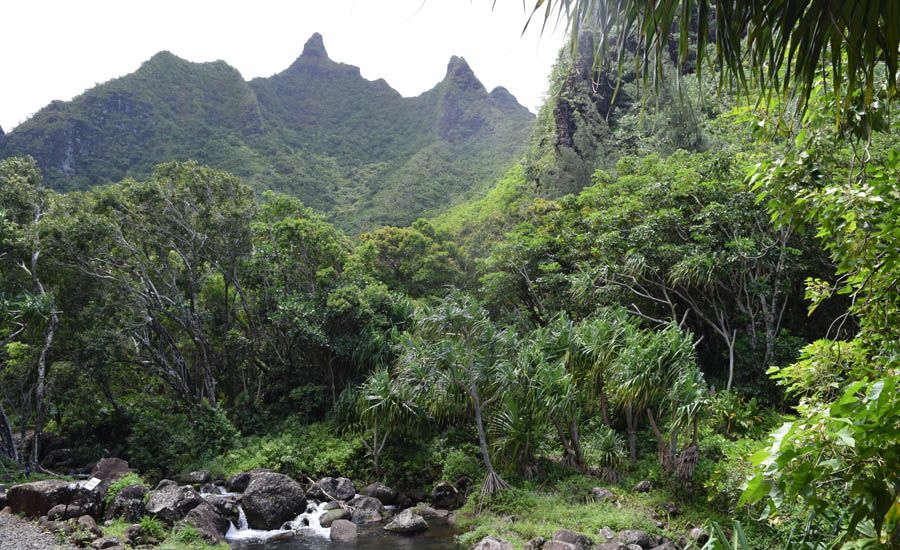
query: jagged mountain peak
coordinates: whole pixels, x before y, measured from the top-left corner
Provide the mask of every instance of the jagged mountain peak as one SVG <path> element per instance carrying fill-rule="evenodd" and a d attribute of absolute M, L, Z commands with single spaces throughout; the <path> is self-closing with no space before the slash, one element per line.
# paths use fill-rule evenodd
<path fill-rule="evenodd" d="M 327 52 L 325 48 L 323 38 L 321 34 L 317 32 L 314 32 L 305 44 L 301 56 L 304 57 L 311 57 L 328 58 Z"/>
<path fill-rule="evenodd" d="M 449 60 L 446 74 L 443 81 L 448 82 L 461 89 L 486 91 L 483 85 L 469 65 L 463 57 L 454 55 Z"/>

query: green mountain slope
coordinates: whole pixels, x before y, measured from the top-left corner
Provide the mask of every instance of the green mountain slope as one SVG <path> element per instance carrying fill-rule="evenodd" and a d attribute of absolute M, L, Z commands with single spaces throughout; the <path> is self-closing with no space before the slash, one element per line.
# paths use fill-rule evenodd
<path fill-rule="evenodd" d="M 383 80 L 367 81 L 356 67 L 333 61 L 327 55 L 321 36 L 315 33 L 306 44 L 300 57 L 287 69 L 271 77 L 244 81 L 239 72 L 224 62 L 192 63 L 164 51 L 154 56 L 133 73 L 98 86 L 68 102 L 55 101 L 0 139 L 0 157 L 29 154 L 37 160 L 49 185 L 66 191 L 119 180 L 127 176 L 145 177 L 156 163 L 190 158 L 244 176 L 256 189 L 273 189 L 297 196 L 310 206 L 329 214 L 344 229 L 356 231 L 387 224 L 406 224 L 424 214 L 433 214 L 487 187 L 523 153 L 534 117 L 502 87 L 488 92 L 462 58 L 452 57 L 444 80 L 418 97 L 404 98 Z"/>

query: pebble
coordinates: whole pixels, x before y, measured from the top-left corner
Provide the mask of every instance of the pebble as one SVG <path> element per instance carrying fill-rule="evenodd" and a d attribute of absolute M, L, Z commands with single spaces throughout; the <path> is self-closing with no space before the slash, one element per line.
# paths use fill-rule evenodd
<path fill-rule="evenodd" d="M 75 550 L 76 547 L 66 543 L 61 543 L 56 536 L 42 529 L 32 522 L 20 518 L 14 515 L 0 515 L 0 550 Z"/>

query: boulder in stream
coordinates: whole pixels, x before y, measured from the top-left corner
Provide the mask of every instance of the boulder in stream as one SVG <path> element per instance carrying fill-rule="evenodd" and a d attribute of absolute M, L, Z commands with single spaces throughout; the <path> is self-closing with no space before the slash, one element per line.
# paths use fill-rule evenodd
<path fill-rule="evenodd" d="M 394 505 L 398 503 L 398 492 L 395 490 L 381 483 L 377 482 L 369 485 L 363 489 L 362 494 L 371 497 L 376 498 L 381 501 L 384 505 Z"/>
<path fill-rule="evenodd" d="M 396 516 L 384 528 L 386 531 L 406 534 L 420 532 L 428 529 L 428 525 L 424 518 L 423 518 L 412 509 L 406 509 Z"/>
<path fill-rule="evenodd" d="M 352 519 L 354 523 L 368 523 L 381 521 L 384 517 L 386 512 L 383 505 L 379 500 L 372 497 L 358 496 L 347 502 L 352 510 Z"/>
<path fill-rule="evenodd" d="M 330 534 L 331 540 L 345 542 L 353 542 L 356 540 L 358 533 L 358 528 L 356 524 L 350 521 L 342 519 L 334 521 L 331 527 Z"/>
<path fill-rule="evenodd" d="M 343 477 L 334 478 L 330 477 L 324 477 L 311 485 L 306 494 L 307 498 L 323 501 L 331 499 L 345 501 L 352 499 L 356 494 L 356 489 L 351 480 Z"/>
<path fill-rule="evenodd" d="M 249 526 L 253 528 L 269 530 L 276 529 L 286 521 L 291 520 L 305 510 L 307 501 L 303 487 L 288 476 L 271 472 L 257 472 L 253 474 L 241 501 Z"/>
<path fill-rule="evenodd" d="M 334 508 L 325 512 L 320 518 L 320 525 L 323 527 L 330 527 L 334 521 L 342 519 L 348 520 L 352 518 L 352 513 L 349 509 L 341 508 Z"/>

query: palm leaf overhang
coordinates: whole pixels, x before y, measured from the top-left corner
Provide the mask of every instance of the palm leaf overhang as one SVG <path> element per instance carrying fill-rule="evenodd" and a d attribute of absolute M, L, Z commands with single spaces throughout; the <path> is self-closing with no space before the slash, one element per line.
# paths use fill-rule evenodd
<path fill-rule="evenodd" d="M 599 70 L 604 62 L 615 60 L 621 77 L 627 48 L 635 53 L 638 73 L 643 76 L 645 85 L 652 81 L 657 87 L 662 77 L 662 59 L 669 55 L 671 41 L 677 41 L 677 63 L 682 66 L 696 55 L 696 69 L 699 78 L 704 61 L 713 61 L 719 72 L 721 87 L 737 86 L 739 92 L 749 95 L 751 87 L 758 87 L 762 99 L 770 100 L 777 94 L 786 106 L 788 98 L 795 100 L 800 115 L 806 111 L 807 101 L 827 70 L 836 99 L 838 121 L 852 120 L 851 111 L 862 112 L 862 125 L 869 125 L 871 112 L 879 109 L 878 93 L 883 90 L 888 101 L 897 95 L 898 52 L 900 48 L 900 0 L 522 0 L 530 16 L 526 25 L 565 25 L 570 36 L 572 52 L 577 52 L 580 34 L 591 33 L 595 36 L 594 69 Z"/>

